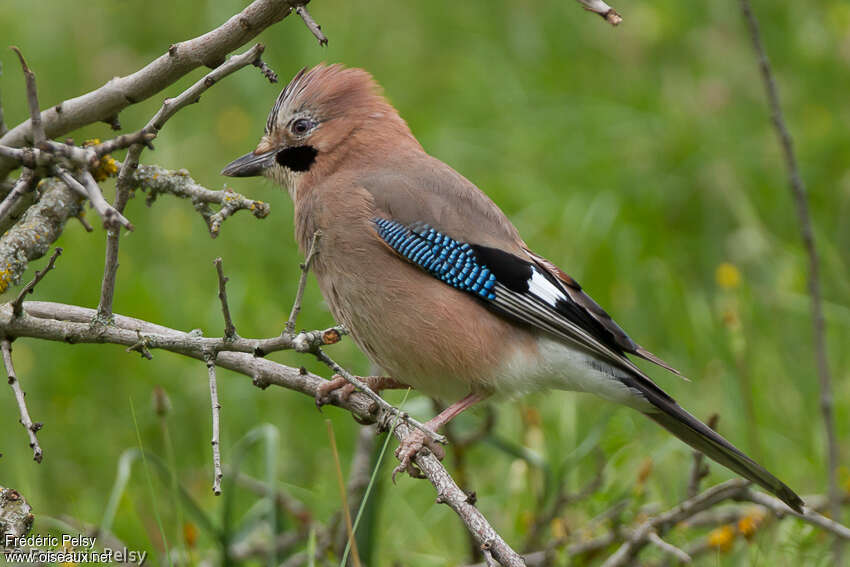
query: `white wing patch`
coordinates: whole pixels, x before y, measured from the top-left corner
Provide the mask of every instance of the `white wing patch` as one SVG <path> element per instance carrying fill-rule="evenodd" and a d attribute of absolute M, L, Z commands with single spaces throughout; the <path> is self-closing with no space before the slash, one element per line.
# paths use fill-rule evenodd
<path fill-rule="evenodd" d="M 529 292 L 545 302 L 549 305 L 554 308 L 558 300 L 567 300 L 567 298 L 559 288 L 551 282 L 534 267 L 531 278 L 528 283 L 529 287 Z"/>

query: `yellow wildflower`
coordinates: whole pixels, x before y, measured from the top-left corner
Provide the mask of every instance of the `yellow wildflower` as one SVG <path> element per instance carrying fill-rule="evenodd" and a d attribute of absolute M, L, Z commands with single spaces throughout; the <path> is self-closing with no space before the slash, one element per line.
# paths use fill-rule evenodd
<path fill-rule="evenodd" d="M 738 530 L 743 536 L 749 540 L 755 533 L 764 519 L 764 513 L 757 509 L 755 509 L 741 517 L 738 521 L 737 526 Z"/>
<path fill-rule="evenodd" d="M 735 289 L 740 285 L 741 279 L 741 274 L 737 267 L 733 264 L 728 262 L 724 262 L 717 266 L 715 273 L 715 278 L 717 283 L 721 288 L 729 290 Z"/>
<path fill-rule="evenodd" d="M 713 530 L 708 536 L 708 546 L 721 552 L 726 552 L 730 551 L 736 536 L 736 531 L 732 526 L 727 524 Z"/>

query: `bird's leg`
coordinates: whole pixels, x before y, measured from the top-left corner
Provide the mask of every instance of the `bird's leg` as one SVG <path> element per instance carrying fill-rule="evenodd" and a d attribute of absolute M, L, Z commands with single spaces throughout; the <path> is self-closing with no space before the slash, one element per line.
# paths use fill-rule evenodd
<path fill-rule="evenodd" d="M 403 439 L 395 452 L 395 456 L 400 460 L 400 464 L 393 470 L 392 476 L 394 483 L 397 472 L 405 471 L 413 478 L 424 478 L 424 474 L 413 464 L 413 459 L 423 447 L 427 447 L 440 461 L 446 455 L 442 446 L 418 429 L 411 429 L 410 433 Z M 425 428 L 435 432 L 469 407 L 487 398 L 489 394 L 479 393 L 472 393 L 451 405 L 436 416 L 424 424 Z"/>
<path fill-rule="evenodd" d="M 317 389 L 315 399 L 316 404 L 319 408 L 329 402 L 329 394 L 335 390 L 340 390 L 340 398 L 344 401 L 348 399 L 352 393 L 356 392 L 356 387 L 340 375 L 336 374 L 333 378 L 322 384 Z M 392 389 L 406 389 L 408 386 L 399 382 L 392 378 L 381 376 L 360 377 L 360 379 L 372 390 L 378 394 L 381 390 Z"/>

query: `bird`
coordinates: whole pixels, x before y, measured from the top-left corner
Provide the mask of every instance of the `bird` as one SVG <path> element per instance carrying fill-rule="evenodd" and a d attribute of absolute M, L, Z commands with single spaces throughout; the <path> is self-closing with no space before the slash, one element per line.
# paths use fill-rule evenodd
<path fill-rule="evenodd" d="M 804 502 L 791 488 L 683 408 L 631 360 L 636 356 L 678 375 L 678 371 L 634 341 L 565 271 L 530 249 L 506 215 L 481 189 L 443 162 L 427 153 L 369 72 L 339 64 L 302 68 L 281 92 L 268 115 L 265 130 L 255 150 L 226 165 L 221 174 L 234 177 L 263 176 L 286 188 L 294 205 L 295 238 L 302 254 L 317 245 L 311 268 L 330 311 L 372 363 L 391 377 L 373 385 L 410 387 L 451 404 L 424 425 L 434 432 L 466 409 L 489 398 L 513 397 L 536 391 L 556 389 L 591 393 L 641 412 L 693 448 L 777 496 L 792 509 L 802 513 Z M 425 445 L 439 455 L 440 449 L 426 433 L 416 429 L 401 442 L 396 454 L 402 463 L 396 469 L 416 474 L 413 458 Z"/>

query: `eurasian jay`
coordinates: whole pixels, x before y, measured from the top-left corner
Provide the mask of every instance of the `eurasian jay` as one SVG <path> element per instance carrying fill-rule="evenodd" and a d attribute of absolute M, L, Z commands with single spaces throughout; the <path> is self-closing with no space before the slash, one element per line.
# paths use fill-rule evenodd
<path fill-rule="evenodd" d="M 230 176 L 265 176 L 286 187 L 294 203 L 295 231 L 300 250 L 305 254 L 317 230 L 322 234 L 312 268 L 329 309 L 371 361 L 399 382 L 453 404 L 426 424 L 435 431 L 463 410 L 493 394 L 519 394 L 548 388 L 589 392 L 640 411 L 692 447 L 771 492 L 799 512 L 804 502 L 786 485 L 676 403 L 626 356 L 632 354 L 678 374 L 673 368 L 633 341 L 573 279 L 545 258 L 531 251 L 503 212 L 481 190 L 443 162 L 427 154 L 369 73 L 360 69 L 321 65 L 299 72 L 281 92 L 269 114 L 263 137 L 254 151 L 232 162 L 221 173 Z M 399 446 L 400 469 L 412 470 L 411 459 L 428 439 L 418 431 Z"/>

